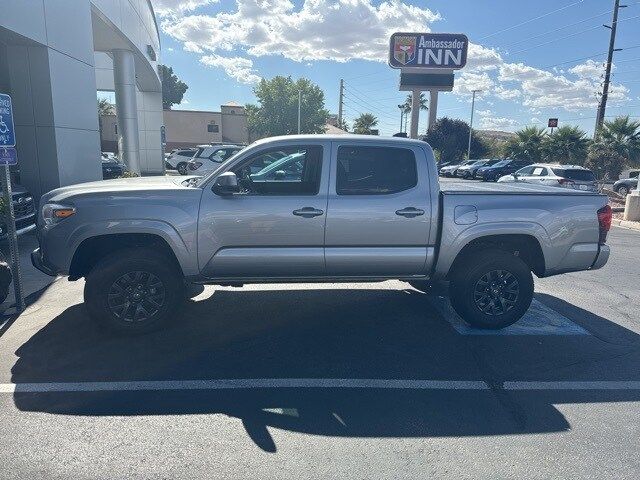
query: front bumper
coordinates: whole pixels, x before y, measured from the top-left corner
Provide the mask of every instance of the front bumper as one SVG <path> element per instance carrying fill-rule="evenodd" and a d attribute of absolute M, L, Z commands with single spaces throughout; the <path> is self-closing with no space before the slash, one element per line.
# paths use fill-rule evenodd
<path fill-rule="evenodd" d="M 55 270 L 45 262 L 40 248 L 37 248 L 31 252 L 31 261 L 34 267 L 44 273 L 50 276 L 56 276 L 57 274 Z"/>

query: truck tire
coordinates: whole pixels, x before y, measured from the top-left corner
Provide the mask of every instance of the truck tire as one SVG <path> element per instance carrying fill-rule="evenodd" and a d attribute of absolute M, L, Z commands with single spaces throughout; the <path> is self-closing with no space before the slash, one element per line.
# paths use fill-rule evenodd
<path fill-rule="evenodd" d="M 489 329 L 501 329 L 514 323 L 522 317 L 529 307 L 533 297 L 534 287 L 533 278 L 529 267 L 522 259 L 508 252 L 496 249 L 477 251 L 466 255 L 458 261 L 450 283 L 450 297 L 452 306 L 462 319 L 474 327 Z"/>
<path fill-rule="evenodd" d="M 146 333 L 159 329 L 170 319 L 178 306 L 185 300 L 184 281 L 178 267 L 168 260 L 166 255 L 143 248 L 138 247 L 119 250 L 103 258 L 97 263 L 86 277 L 84 292 L 85 303 L 90 314 L 99 324 L 116 333 L 132 335 Z"/>

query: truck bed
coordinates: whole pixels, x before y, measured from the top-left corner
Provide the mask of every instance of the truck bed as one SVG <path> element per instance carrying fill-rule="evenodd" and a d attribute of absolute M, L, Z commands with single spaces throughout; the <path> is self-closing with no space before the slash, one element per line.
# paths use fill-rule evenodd
<path fill-rule="evenodd" d="M 557 187 L 520 182 L 507 183 L 487 182 L 442 181 L 441 178 L 440 185 L 440 189 L 443 194 L 484 194 L 525 195 L 599 195 L 598 193 Z"/>

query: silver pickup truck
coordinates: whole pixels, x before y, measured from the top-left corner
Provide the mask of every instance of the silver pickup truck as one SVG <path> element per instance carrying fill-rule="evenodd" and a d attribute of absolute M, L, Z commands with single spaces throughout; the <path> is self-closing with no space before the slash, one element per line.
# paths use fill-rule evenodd
<path fill-rule="evenodd" d="M 110 328 L 123 332 L 147 332 L 167 322 L 180 322 L 175 310 L 196 284 L 239 285 L 262 282 L 356 282 L 400 279 L 423 291 L 433 281 L 449 281 L 452 305 L 464 320 L 477 327 L 501 328 L 516 322 L 529 307 L 534 289 L 532 272 L 541 277 L 566 272 L 601 268 L 607 261 L 610 249 L 605 243 L 612 215 L 604 195 L 528 184 L 448 184 L 447 188 L 440 186 L 432 149 L 422 141 L 381 137 L 308 135 L 271 138 L 256 142 L 223 163 L 207 177 L 152 177 L 101 181 L 56 189 L 41 197 L 38 221 L 39 248 L 32 253 L 33 265 L 49 275 L 68 275 L 70 281 L 85 277 L 85 301 L 91 316 Z"/>

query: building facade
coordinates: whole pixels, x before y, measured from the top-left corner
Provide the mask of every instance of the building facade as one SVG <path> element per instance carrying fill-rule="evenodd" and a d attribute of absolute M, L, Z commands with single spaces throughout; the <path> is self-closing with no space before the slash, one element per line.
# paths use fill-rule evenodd
<path fill-rule="evenodd" d="M 160 132 L 162 121 L 162 102 L 161 83 L 157 70 L 160 48 L 159 33 L 150 0 L 0 0 L 0 91 L 12 96 L 21 183 L 37 196 L 59 186 L 101 179 L 100 142 L 96 90 L 110 90 L 115 92 L 119 124 L 118 141 L 123 158 L 131 170 L 146 174 L 159 174 L 163 172 Z"/>
<path fill-rule="evenodd" d="M 176 148 L 189 147 L 201 144 L 218 143 L 225 143 L 244 144 L 248 143 L 247 118 L 244 107 L 233 102 L 221 106 L 220 112 L 204 111 L 178 110 L 165 110 L 162 115 L 165 128 L 166 142 L 165 151 L 170 151 Z M 118 152 L 117 138 L 118 120 L 115 115 L 101 116 L 101 142 L 103 151 Z"/>

